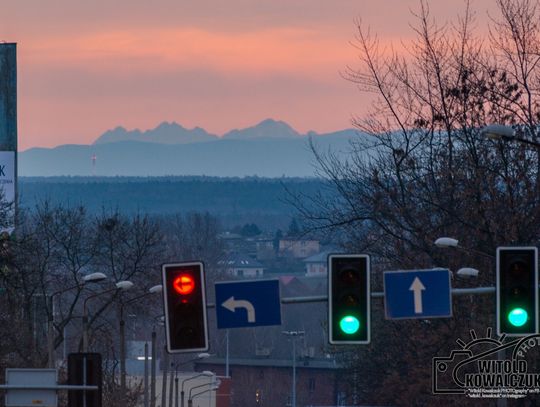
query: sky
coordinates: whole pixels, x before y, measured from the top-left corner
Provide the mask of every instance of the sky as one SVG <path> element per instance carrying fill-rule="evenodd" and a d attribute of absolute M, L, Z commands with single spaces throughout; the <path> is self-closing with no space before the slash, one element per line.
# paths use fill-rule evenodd
<path fill-rule="evenodd" d="M 199 126 L 219 136 L 232 129 L 251 126 L 267 118 L 285 121 L 300 132 L 315 131 L 322 133 L 351 127 L 351 118 L 368 108 L 370 98 L 342 77 L 347 66 L 357 67 L 359 63 L 353 44 L 358 20 L 377 34 L 381 42 L 399 46 L 413 37 L 411 11 L 419 8 L 417 0 L 95 0 L 3 0 L 0 16 L 0 41 L 18 42 L 18 107 L 19 147 L 20 151 L 33 147 L 51 147 L 63 144 L 90 144 L 106 130 L 121 126 L 130 129 L 150 129 L 165 121 L 174 121 L 188 128 Z M 464 0 L 431 1 L 432 16 L 441 22 L 454 18 L 463 10 Z M 482 17 L 494 0 L 475 0 L 472 4 Z"/>

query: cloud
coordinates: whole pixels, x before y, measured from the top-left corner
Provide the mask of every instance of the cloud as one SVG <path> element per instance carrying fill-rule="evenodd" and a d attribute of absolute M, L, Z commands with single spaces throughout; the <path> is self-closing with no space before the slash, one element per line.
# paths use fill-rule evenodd
<path fill-rule="evenodd" d="M 90 71 L 104 71 L 114 75 L 131 74 L 139 72 L 166 72 L 195 69 L 217 71 L 233 74 L 256 75 L 271 73 L 299 72 L 308 75 L 317 75 L 330 69 L 335 72 L 354 57 L 354 50 L 346 42 L 327 33 L 291 27 L 244 32 L 208 31 L 196 28 L 166 29 L 154 29 L 111 31 L 79 36 L 49 38 L 32 42 L 23 52 L 42 67 L 78 67 Z"/>

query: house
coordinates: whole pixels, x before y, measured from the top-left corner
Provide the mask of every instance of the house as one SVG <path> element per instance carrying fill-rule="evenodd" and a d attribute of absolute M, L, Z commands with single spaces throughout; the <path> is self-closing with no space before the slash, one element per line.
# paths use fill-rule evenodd
<path fill-rule="evenodd" d="M 289 238 L 287 237 L 279 240 L 279 255 L 285 257 L 301 258 L 305 258 L 313 255 L 320 252 L 320 247 L 319 241 L 315 240 L 308 240 Z"/>
<path fill-rule="evenodd" d="M 339 251 L 335 249 L 330 249 L 321 252 L 306 258 L 302 261 L 305 263 L 305 277 L 326 277 L 328 272 L 328 256 L 331 254 L 338 253 Z"/>
<path fill-rule="evenodd" d="M 256 260 L 246 255 L 238 253 L 232 253 L 218 261 L 218 267 L 222 272 L 235 277 L 242 277 L 255 278 L 262 277 L 264 273 L 263 265 Z"/>
<path fill-rule="evenodd" d="M 306 258 L 303 260 L 305 264 L 305 272 L 306 270 L 305 276 L 307 277 L 326 276 L 328 271 L 327 266 L 327 260 L 328 252 L 325 251 Z"/>
<path fill-rule="evenodd" d="M 291 405 L 292 367 L 292 358 L 284 359 L 252 358 L 230 358 L 229 363 L 230 391 L 230 398 L 229 402 L 231 407 L 264 406 L 284 406 Z M 305 357 L 299 355 L 296 362 L 296 397 L 298 406 L 335 406 L 346 390 L 340 376 L 341 371 L 333 359 L 324 358 L 320 359 Z M 211 357 L 195 362 L 195 370 L 200 371 L 210 370 L 218 375 L 225 375 L 225 358 Z"/>
<path fill-rule="evenodd" d="M 276 252 L 274 246 L 274 239 L 271 237 L 259 237 L 255 239 L 256 249 L 256 258 L 259 260 L 265 260 L 274 259 L 276 256 Z"/>

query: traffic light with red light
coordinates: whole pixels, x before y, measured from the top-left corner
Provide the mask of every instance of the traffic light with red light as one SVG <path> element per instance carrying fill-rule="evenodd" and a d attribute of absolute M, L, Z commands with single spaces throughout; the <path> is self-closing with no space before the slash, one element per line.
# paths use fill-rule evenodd
<path fill-rule="evenodd" d="M 497 333 L 512 336 L 518 336 L 539 333 L 538 302 L 538 253 L 536 247 L 497 247 L 496 263 L 497 325 Z"/>
<path fill-rule="evenodd" d="M 329 343 L 334 344 L 368 344 L 370 340 L 370 265 L 369 256 L 358 254 L 333 254 L 328 256 L 328 306 Z"/>
<path fill-rule="evenodd" d="M 206 303 L 204 267 L 202 262 L 166 264 L 162 266 L 162 273 L 164 292 L 163 291 L 167 342 L 167 349 L 169 353 L 198 352 L 208 350 L 208 337 Z"/>

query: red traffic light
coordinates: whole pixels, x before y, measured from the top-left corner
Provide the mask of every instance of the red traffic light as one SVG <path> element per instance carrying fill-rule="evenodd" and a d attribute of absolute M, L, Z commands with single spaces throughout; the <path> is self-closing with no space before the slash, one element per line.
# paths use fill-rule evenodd
<path fill-rule="evenodd" d="M 204 351 L 208 350 L 208 335 L 206 305 L 205 285 L 204 266 L 202 262 L 187 262 L 185 263 L 171 263 L 162 265 L 162 274 L 164 293 L 163 297 L 164 303 L 167 346 L 167 352 L 172 353 Z"/>
<path fill-rule="evenodd" d="M 174 279 L 173 283 L 173 287 L 175 291 L 179 294 L 183 295 L 187 295 L 193 292 L 195 288 L 195 281 L 193 277 L 189 274 L 181 274 Z"/>

